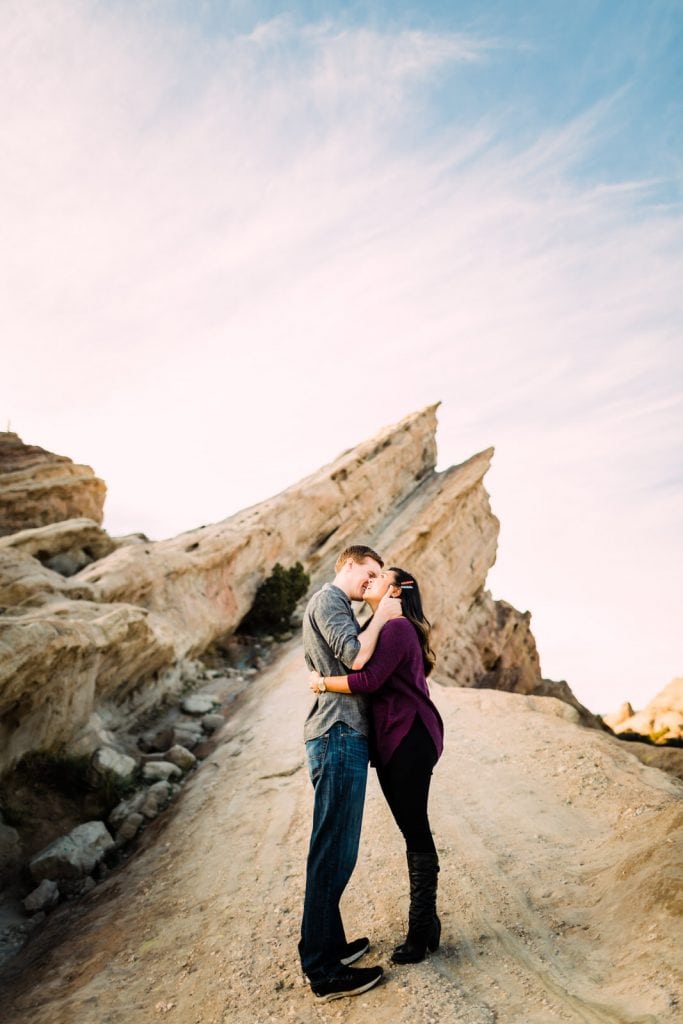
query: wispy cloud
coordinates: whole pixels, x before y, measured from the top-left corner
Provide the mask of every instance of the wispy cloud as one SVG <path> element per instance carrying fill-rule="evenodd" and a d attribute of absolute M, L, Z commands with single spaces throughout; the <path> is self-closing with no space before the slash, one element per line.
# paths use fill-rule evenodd
<path fill-rule="evenodd" d="M 131 8 L 54 2 L 5 7 L 0 15 L 0 118 L 6 127 L 0 169 L 2 344 L 0 407 L 27 439 L 93 463 L 110 484 L 110 528 L 166 534 L 216 519 L 278 490 L 382 425 L 435 398 L 442 398 L 440 449 L 445 465 L 493 442 L 499 449 L 489 483 L 503 526 L 500 559 L 491 581 L 500 594 L 532 608 L 546 672 L 567 676 L 578 690 L 609 683 L 616 702 L 637 683 L 650 691 L 675 670 L 672 581 L 656 567 L 682 565 L 673 526 L 682 491 L 670 487 L 683 438 L 680 398 L 683 247 L 680 211 L 650 205 L 647 181 L 581 181 L 573 171 L 615 113 L 610 97 L 524 144 L 511 142 L 505 105 L 465 119 L 454 95 L 451 120 L 428 132 L 423 123 L 432 85 L 455 66 L 466 72 L 494 59 L 501 42 L 473 36 L 270 20 L 245 33 L 213 38 Z M 632 653 L 616 633 L 660 587 L 657 609 L 640 609 L 648 630 L 652 677 L 631 670 Z M 586 620 L 608 606 L 620 609 L 608 649 Z M 643 552 L 633 573 L 627 552 L 637 540 Z M 588 647 L 568 652 L 566 638 L 579 635 Z"/>

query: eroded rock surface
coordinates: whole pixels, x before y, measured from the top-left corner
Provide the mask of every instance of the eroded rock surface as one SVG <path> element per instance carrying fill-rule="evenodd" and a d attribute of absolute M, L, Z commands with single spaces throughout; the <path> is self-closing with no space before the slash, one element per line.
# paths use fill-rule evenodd
<path fill-rule="evenodd" d="M 0 551 L 19 550 L 32 556 L 49 569 L 63 576 L 71 576 L 92 562 L 108 555 L 117 547 L 117 542 L 91 518 L 72 519 L 42 527 L 22 530 L 5 537 L 0 537 Z"/>
<path fill-rule="evenodd" d="M 17 434 L 10 432 L 0 432 L 0 536 L 35 527 L 41 527 L 68 519 L 86 517 L 100 524 L 102 520 L 106 486 L 94 473 L 90 467 L 76 464 L 69 458 L 51 453 L 37 446 L 24 444 Z"/>

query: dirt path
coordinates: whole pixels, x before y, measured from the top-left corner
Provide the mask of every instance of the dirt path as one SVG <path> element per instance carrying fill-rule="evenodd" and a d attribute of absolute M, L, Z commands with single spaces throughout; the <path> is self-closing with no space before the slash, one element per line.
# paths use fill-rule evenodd
<path fill-rule="evenodd" d="M 303 764 L 302 723 L 309 701 L 300 648 L 293 642 L 255 683 L 224 730 L 225 739 L 188 784 L 176 806 L 146 834 L 146 847 L 77 906 L 61 908 L 15 962 L 13 975 L 3 977 L 5 1024 L 150 1024 L 164 1019 L 175 1024 L 263 1024 L 267 1022 L 372 1021 L 381 1024 L 579 1024 L 659 1024 L 680 1019 L 680 900 L 681 784 L 639 763 L 613 740 L 571 723 L 571 711 L 559 702 L 492 692 L 433 688 L 447 727 L 447 750 L 435 776 L 431 817 L 442 862 L 440 904 L 444 930 L 442 950 L 420 966 L 392 967 L 387 958 L 405 923 L 407 905 L 404 857 L 399 837 L 371 772 L 359 865 L 344 901 L 350 935 L 370 933 L 374 945 L 365 962 L 383 962 L 387 981 L 364 996 L 318 1005 L 302 981 L 296 954 L 312 793 Z"/>

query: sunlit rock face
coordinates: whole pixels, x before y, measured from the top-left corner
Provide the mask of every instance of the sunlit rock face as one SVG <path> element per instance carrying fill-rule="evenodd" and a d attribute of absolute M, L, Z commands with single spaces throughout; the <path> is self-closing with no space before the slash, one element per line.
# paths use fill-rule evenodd
<path fill-rule="evenodd" d="M 67 457 L 53 454 L 39 447 L 25 444 L 14 432 L 0 432 L 0 536 L 35 527 L 41 527 L 73 518 L 88 518 L 98 524 L 102 523 L 106 485 L 88 466 L 76 465 Z"/>
<path fill-rule="evenodd" d="M 634 712 L 630 704 L 624 705 L 619 712 L 604 717 L 605 722 L 618 734 L 631 733 L 646 737 L 654 743 L 667 743 L 683 741 L 683 676 L 674 679 L 661 691 L 640 711 Z"/>
<path fill-rule="evenodd" d="M 0 547 L 0 772 L 30 750 L 63 747 L 102 705 L 106 705 L 108 722 L 126 723 L 184 685 L 183 667 L 218 638 L 235 630 L 250 608 L 257 589 L 278 561 L 287 566 L 301 560 L 316 585 L 332 576 L 337 553 L 350 543 L 367 543 L 382 552 L 388 565 L 398 564 L 418 575 L 438 657 L 437 678 L 450 684 L 560 696 L 579 707 L 566 685 L 543 681 L 527 612 L 523 615 L 504 602 L 494 602 L 485 588 L 487 572 L 495 560 L 498 529 L 483 482 L 493 454 L 492 448 L 444 472 L 436 473 L 436 405 L 404 418 L 276 496 L 216 524 L 155 543 L 138 538 L 118 543 L 93 532 L 95 524 L 65 525 L 50 539 L 73 553 L 86 536 L 91 544 L 119 544 L 116 550 L 70 575 L 55 570 L 62 563 L 38 558 L 41 538 L 29 535 Z"/>

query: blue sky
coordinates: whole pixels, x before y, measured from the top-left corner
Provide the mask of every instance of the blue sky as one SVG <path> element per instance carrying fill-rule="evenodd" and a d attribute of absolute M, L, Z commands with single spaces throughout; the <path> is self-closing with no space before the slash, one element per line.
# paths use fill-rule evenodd
<path fill-rule="evenodd" d="M 683 120 L 683 10 L 680 0 L 548 0 L 455 1 L 440 3 L 307 3 L 287 5 L 268 3 L 169 3 L 181 25 L 189 18 L 208 38 L 250 32 L 265 21 L 287 17 L 296 26 L 334 22 L 341 29 L 367 28 L 462 34 L 481 42 L 483 59 L 475 63 L 445 67 L 426 86 L 430 99 L 413 131 L 437 131 L 457 121 L 476 122 L 490 114 L 496 118 L 500 138 L 519 144 L 551 126 L 579 117 L 597 102 L 606 102 L 612 108 L 588 154 L 583 154 L 576 172 L 601 181 L 633 177 L 657 179 L 664 198 L 680 198 L 681 131 Z M 497 115 L 505 112 L 504 126 Z"/>
<path fill-rule="evenodd" d="M 106 525 L 115 534 L 142 529 L 157 538 L 220 519 L 287 486 L 385 425 L 440 398 L 439 450 L 443 467 L 493 444 L 497 452 L 487 485 L 502 525 L 498 561 L 489 580 L 494 593 L 531 612 L 545 675 L 567 679 L 584 702 L 601 712 L 627 698 L 640 705 L 681 671 L 680 613 L 683 415 L 682 402 L 683 243 L 681 205 L 683 3 L 597 2 L 300 5 L 40 0 L 0 8 L 0 220 L 4 232 L 0 261 L 0 416 L 27 440 L 93 465 L 109 484 Z"/>

